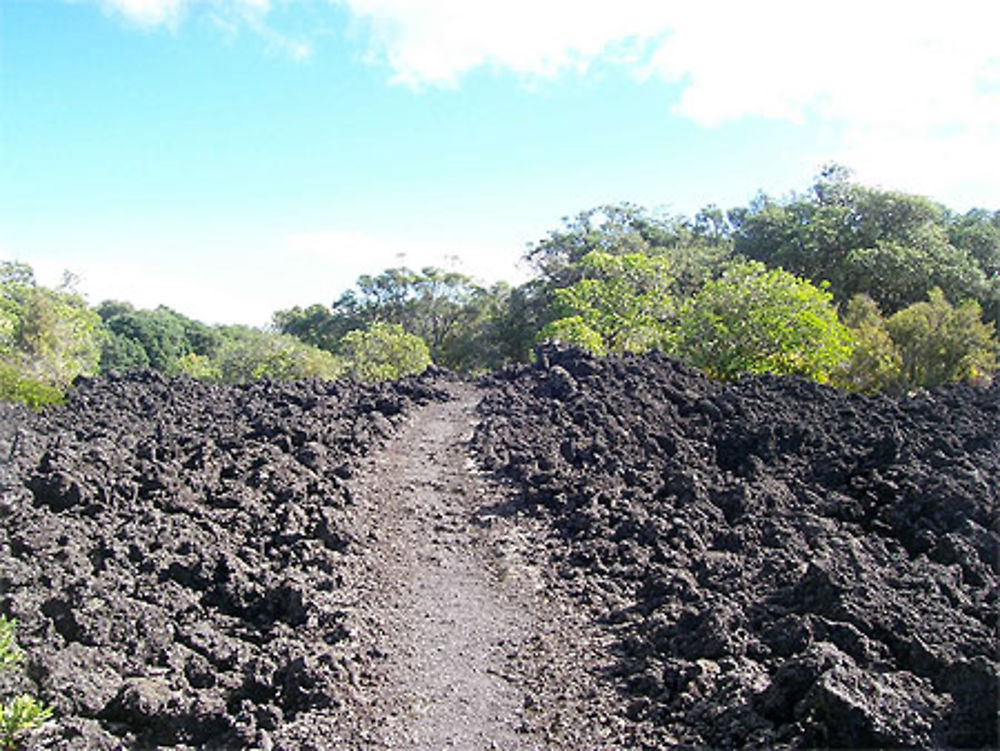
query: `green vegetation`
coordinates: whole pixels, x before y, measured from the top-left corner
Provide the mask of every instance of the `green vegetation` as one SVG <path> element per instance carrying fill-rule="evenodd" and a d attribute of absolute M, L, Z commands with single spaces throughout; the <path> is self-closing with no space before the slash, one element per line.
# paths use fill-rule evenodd
<path fill-rule="evenodd" d="M 25 734 L 40 727 L 52 714 L 51 708 L 46 707 L 29 695 L 22 694 L 0 704 L 0 745 L 7 750 L 16 748 Z M 23 661 L 23 653 L 18 646 L 15 639 L 16 622 L 0 614 L 0 670 L 12 670 L 18 668 Z"/>
<path fill-rule="evenodd" d="M 682 308 L 672 351 L 682 359 L 718 378 L 731 379 L 743 373 L 769 373 L 802 375 L 823 382 L 828 381 L 832 371 L 851 355 L 851 339 L 849 331 L 838 319 L 832 296 L 828 291 L 780 269 L 768 269 L 760 262 L 745 262 L 732 265 L 720 279 L 706 283 Z"/>
<path fill-rule="evenodd" d="M 372 382 L 397 379 L 407 375 L 421 373 L 432 364 L 428 347 L 420 337 L 406 333 L 401 325 L 377 322 L 364 329 L 354 330 L 345 335 L 341 341 L 342 352 L 347 361 L 348 373 L 353 377 L 364 382 Z"/>
<path fill-rule="evenodd" d="M 962 381 L 987 382 L 998 365 L 996 331 L 1000 321 L 1000 212 L 976 209 L 960 215 L 923 197 L 858 185 L 843 167 L 826 167 L 808 190 L 779 200 L 762 194 L 728 211 L 710 205 L 691 218 L 657 213 L 629 203 L 598 206 L 569 218 L 526 251 L 537 275 L 517 288 L 502 283 L 487 287 L 456 271 L 399 267 L 358 278 L 354 286 L 331 303 L 276 311 L 270 331 L 240 326 L 208 326 L 164 307 L 139 311 L 126 303 L 107 301 L 90 310 L 68 280 L 54 291 L 37 286 L 30 268 L 17 262 L 0 264 L 0 396 L 39 407 L 59 400 L 77 375 L 148 368 L 220 383 L 239 383 L 259 378 L 352 377 L 371 382 L 421 371 L 431 364 L 474 373 L 529 360 L 534 343 L 547 339 L 575 345 L 599 355 L 659 349 L 722 379 L 763 372 L 795 374 L 863 392 L 900 391 Z"/>
<path fill-rule="evenodd" d="M 672 279 L 667 260 L 661 256 L 649 256 L 638 253 L 615 255 L 600 251 L 590 251 L 578 264 L 582 279 L 567 287 L 555 290 L 555 307 L 564 314 L 543 328 L 539 337 L 544 340 L 556 340 L 582 347 L 596 354 L 620 354 L 626 352 L 642 352 L 662 346 L 674 308 L 670 290 Z"/>
<path fill-rule="evenodd" d="M 974 381 L 985 376 L 997 367 L 997 356 L 993 325 L 982 323 L 979 303 L 969 299 L 956 306 L 952 306 L 938 287 L 928 293 L 928 301 L 916 303 L 892 315 L 886 322 L 886 328 L 899 353 L 901 361 L 901 382 L 909 386 L 930 387 L 961 381 Z"/>
<path fill-rule="evenodd" d="M 25 402 L 35 408 L 60 400 L 64 391 L 77 376 L 94 374 L 97 370 L 104 333 L 99 318 L 73 289 L 73 278 L 67 277 L 58 289 L 52 290 L 37 285 L 31 267 L 20 263 L 0 262 L 0 398 Z"/>
<path fill-rule="evenodd" d="M 850 361 L 833 379 L 840 386 L 870 393 L 880 391 L 899 392 L 914 388 L 929 388 L 949 383 L 986 381 L 998 366 L 997 347 L 993 323 L 982 322 L 980 304 L 969 299 L 956 306 L 951 305 L 938 287 L 928 293 L 928 299 L 908 306 L 885 319 L 871 297 L 857 295 L 847 305 L 844 322 L 851 328 L 856 344 Z"/>
<path fill-rule="evenodd" d="M 417 272 L 404 267 L 387 269 L 377 276 L 363 275 L 357 280 L 355 288 L 346 292 L 328 308 L 319 304 L 277 312 L 272 319 L 277 330 L 296 337 L 304 342 L 340 354 L 346 334 L 380 323 L 399 325 L 408 334 L 418 337 L 424 341 L 434 362 L 445 367 L 462 370 L 490 369 L 503 363 L 501 338 L 497 334 L 497 328 L 510 288 L 502 283 L 486 289 L 463 274 L 429 267 Z"/>
<path fill-rule="evenodd" d="M 244 383 L 266 377 L 278 380 L 291 380 L 314 377 L 331 380 L 340 376 L 344 370 L 342 363 L 330 353 L 306 344 L 291 336 L 262 331 L 244 326 L 220 327 L 223 342 L 212 355 L 188 357 L 187 372 L 191 375 L 223 383 Z"/>

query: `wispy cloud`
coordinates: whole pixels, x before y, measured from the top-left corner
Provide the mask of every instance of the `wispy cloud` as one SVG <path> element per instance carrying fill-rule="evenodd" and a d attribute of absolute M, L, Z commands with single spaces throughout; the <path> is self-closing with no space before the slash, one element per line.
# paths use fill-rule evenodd
<path fill-rule="evenodd" d="M 313 54 L 313 44 L 307 39 L 275 29 L 267 20 L 273 6 L 271 0 L 98 0 L 106 11 L 144 28 L 165 27 L 176 29 L 191 15 L 201 12 L 207 14 L 211 21 L 227 35 L 233 35 L 245 28 L 262 38 L 268 50 L 299 62 L 308 59 Z"/>
<path fill-rule="evenodd" d="M 165 25 L 174 25 L 181 19 L 189 0 L 101 0 L 101 5 L 109 12 L 116 13 L 141 26 L 150 27 Z"/>

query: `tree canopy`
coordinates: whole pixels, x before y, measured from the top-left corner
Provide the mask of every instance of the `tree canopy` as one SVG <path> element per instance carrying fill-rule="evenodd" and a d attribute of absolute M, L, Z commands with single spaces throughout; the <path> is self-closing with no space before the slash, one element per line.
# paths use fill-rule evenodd
<path fill-rule="evenodd" d="M 501 365 L 503 344 L 498 337 L 497 323 L 510 290 L 504 283 L 487 289 L 462 273 L 427 267 L 418 272 L 405 267 L 387 269 L 380 274 L 359 276 L 354 288 L 342 294 L 329 308 L 319 304 L 275 313 L 273 321 L 277 329 L 332 352 L 340 352 L 346 335 L 352 331 L 365 329 L 376 323 L 394 324 L 424 341 L 434 361 L 446 367 L 467 370 Z"/>
<path fill-rule="evenodd" d="M 77 375 L 148 368 L 220 382 L 240 382 L 257 378 L 340 377 L 378 380 L 421 371 L 431 364 L 474 373 L 529 359 L 534 343 L 547 338 L 575 344 L 599 355 L 659 349 L 721 378 L 763 372 L 795 374 L 866 392 L 927 387 L 959 381 L 985 382 L 997 368 L 997 328 L 1000 323 L 1000 210 L 976 209 L 959 214 L 924 197 L 858 184 L 846 168 L 831 164 L 804 190 L 779 199 L 760 193 L 746 204 L 725 210 L 712 204 L 688 218 L 624 202 L 599 205 L 568 218 L 527 249 L 525 257 L 537 274 L 522 285 L 482 285 L 464 273 L 432 267 L 415 270 L 402 266 L 363 276 L 331 303 L 275 311 L 271 330 L 206 325 L 170 309 L 138 310 L 126 302 L 106 301 L 91 310 L 69 280 L 54 290 L 39 286 L 27 264 L 6 261 L 0 265 L 0 395 L 38 405 L 58 398 Z"/>
<path fill-rule="evenodd" d="M 103 334 L 99 316 L 88 308 L 83 298 L 75 292 L 72 277 L 67 277 L 59 288 L 53 290 L 37 285 L 31 267 L 15 262 L 0 262 L 0 397 L 16 399 L 37 406 L 57 400 L 77 376 L 93 374 L 97 369 Z"/>
<path fill-rule="evenodd" d="M 574 284 L 555 291 L 555 306 L 561 315 L 542 329 L 540 338 L 579 345 L 597 354 L 633 352 L 644 352 L 662 345 L 673 309 L 673 302 L 670 291 L 672 280 L 668 262 L 661 256 L 649 256 L 639 253 L 616 255 L 601 251 L 592 251 L 580 260 L 579 269 L 583 277 Z"/>

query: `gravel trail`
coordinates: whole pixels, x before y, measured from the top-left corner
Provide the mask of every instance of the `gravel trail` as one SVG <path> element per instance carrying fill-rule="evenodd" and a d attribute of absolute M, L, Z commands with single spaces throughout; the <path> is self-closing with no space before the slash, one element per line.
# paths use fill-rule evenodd
<path fill-rule="evenodd" d="M 476 474 L 467 446 L 473 432 L 479 395 L 469 384 L 452 384 L 452 401 L 427 406 L 360 471 L 352 486 L 359 519 L 370 525 L 357 533 L 368 538 L 367 554 L 356 562 L 353 586 L 363 593 L 364 616 L 355 622 L 370 661 L 363 678 L 356 715 L 368 726 L 354 732 L 358 749 L 476 749 L 613 748 L 614 713 L 601 708 L 604 699 L 592 685 L 593 677 L 583 664 L 596 662 L 599 645 L 586 624 L 568 611 L 569 605 L 548 597 L 544 569 L 534 563 L 531 521 L 507 514 L 501 491 Z"/>

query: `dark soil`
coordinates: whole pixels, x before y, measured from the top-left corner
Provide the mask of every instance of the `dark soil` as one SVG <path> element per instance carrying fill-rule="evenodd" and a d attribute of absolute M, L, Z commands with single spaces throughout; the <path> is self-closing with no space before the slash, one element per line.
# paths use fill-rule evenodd
<path fill-rule="evenodd" d="M 1000 452 L 1000 389 L 951 388 L 900 400 L 862 398 L 793 379 L 759 378 L 724 387 L 659 356 L 596 360 L 572 352 L 544 350 L 537 365 L 504 371 L 473 386 L 440 372 L 381 387 L 309 382 L 222 388 L 148 374 L 82 382 L 68 404 L 39 415 L 0 404 L 0 611 L 19 619 L 18 639 L 28 656 L 23 675 L 0 677 L 0 694 L 28 690 L 54 706 L 55 718 L 31 743 L 37 748 L 484 749 L 585 749 L 697 747 L 996 747 L 997 739 Z"/>
<path fill-rule="evenodd" d="M 998 561 L 1000 478 L 1000 388 L 954 387 L 899 400 L 853 396 L 797 379 L 763 377 L 723 386 L 658 355 L 598 360 L 568 351 L 545 350 L 535 366 L 511 369 L 493 378 L 475 443 L 485 465 L 511 478 L 522 493 L 522 505 L 550 523 L 558 540 L 552 559 L 567 588 L 618 636 L 615 676 L 629 719 L 662 732 L 662 743 L 717 747 L 996 747 L 998 742 Z"/>

